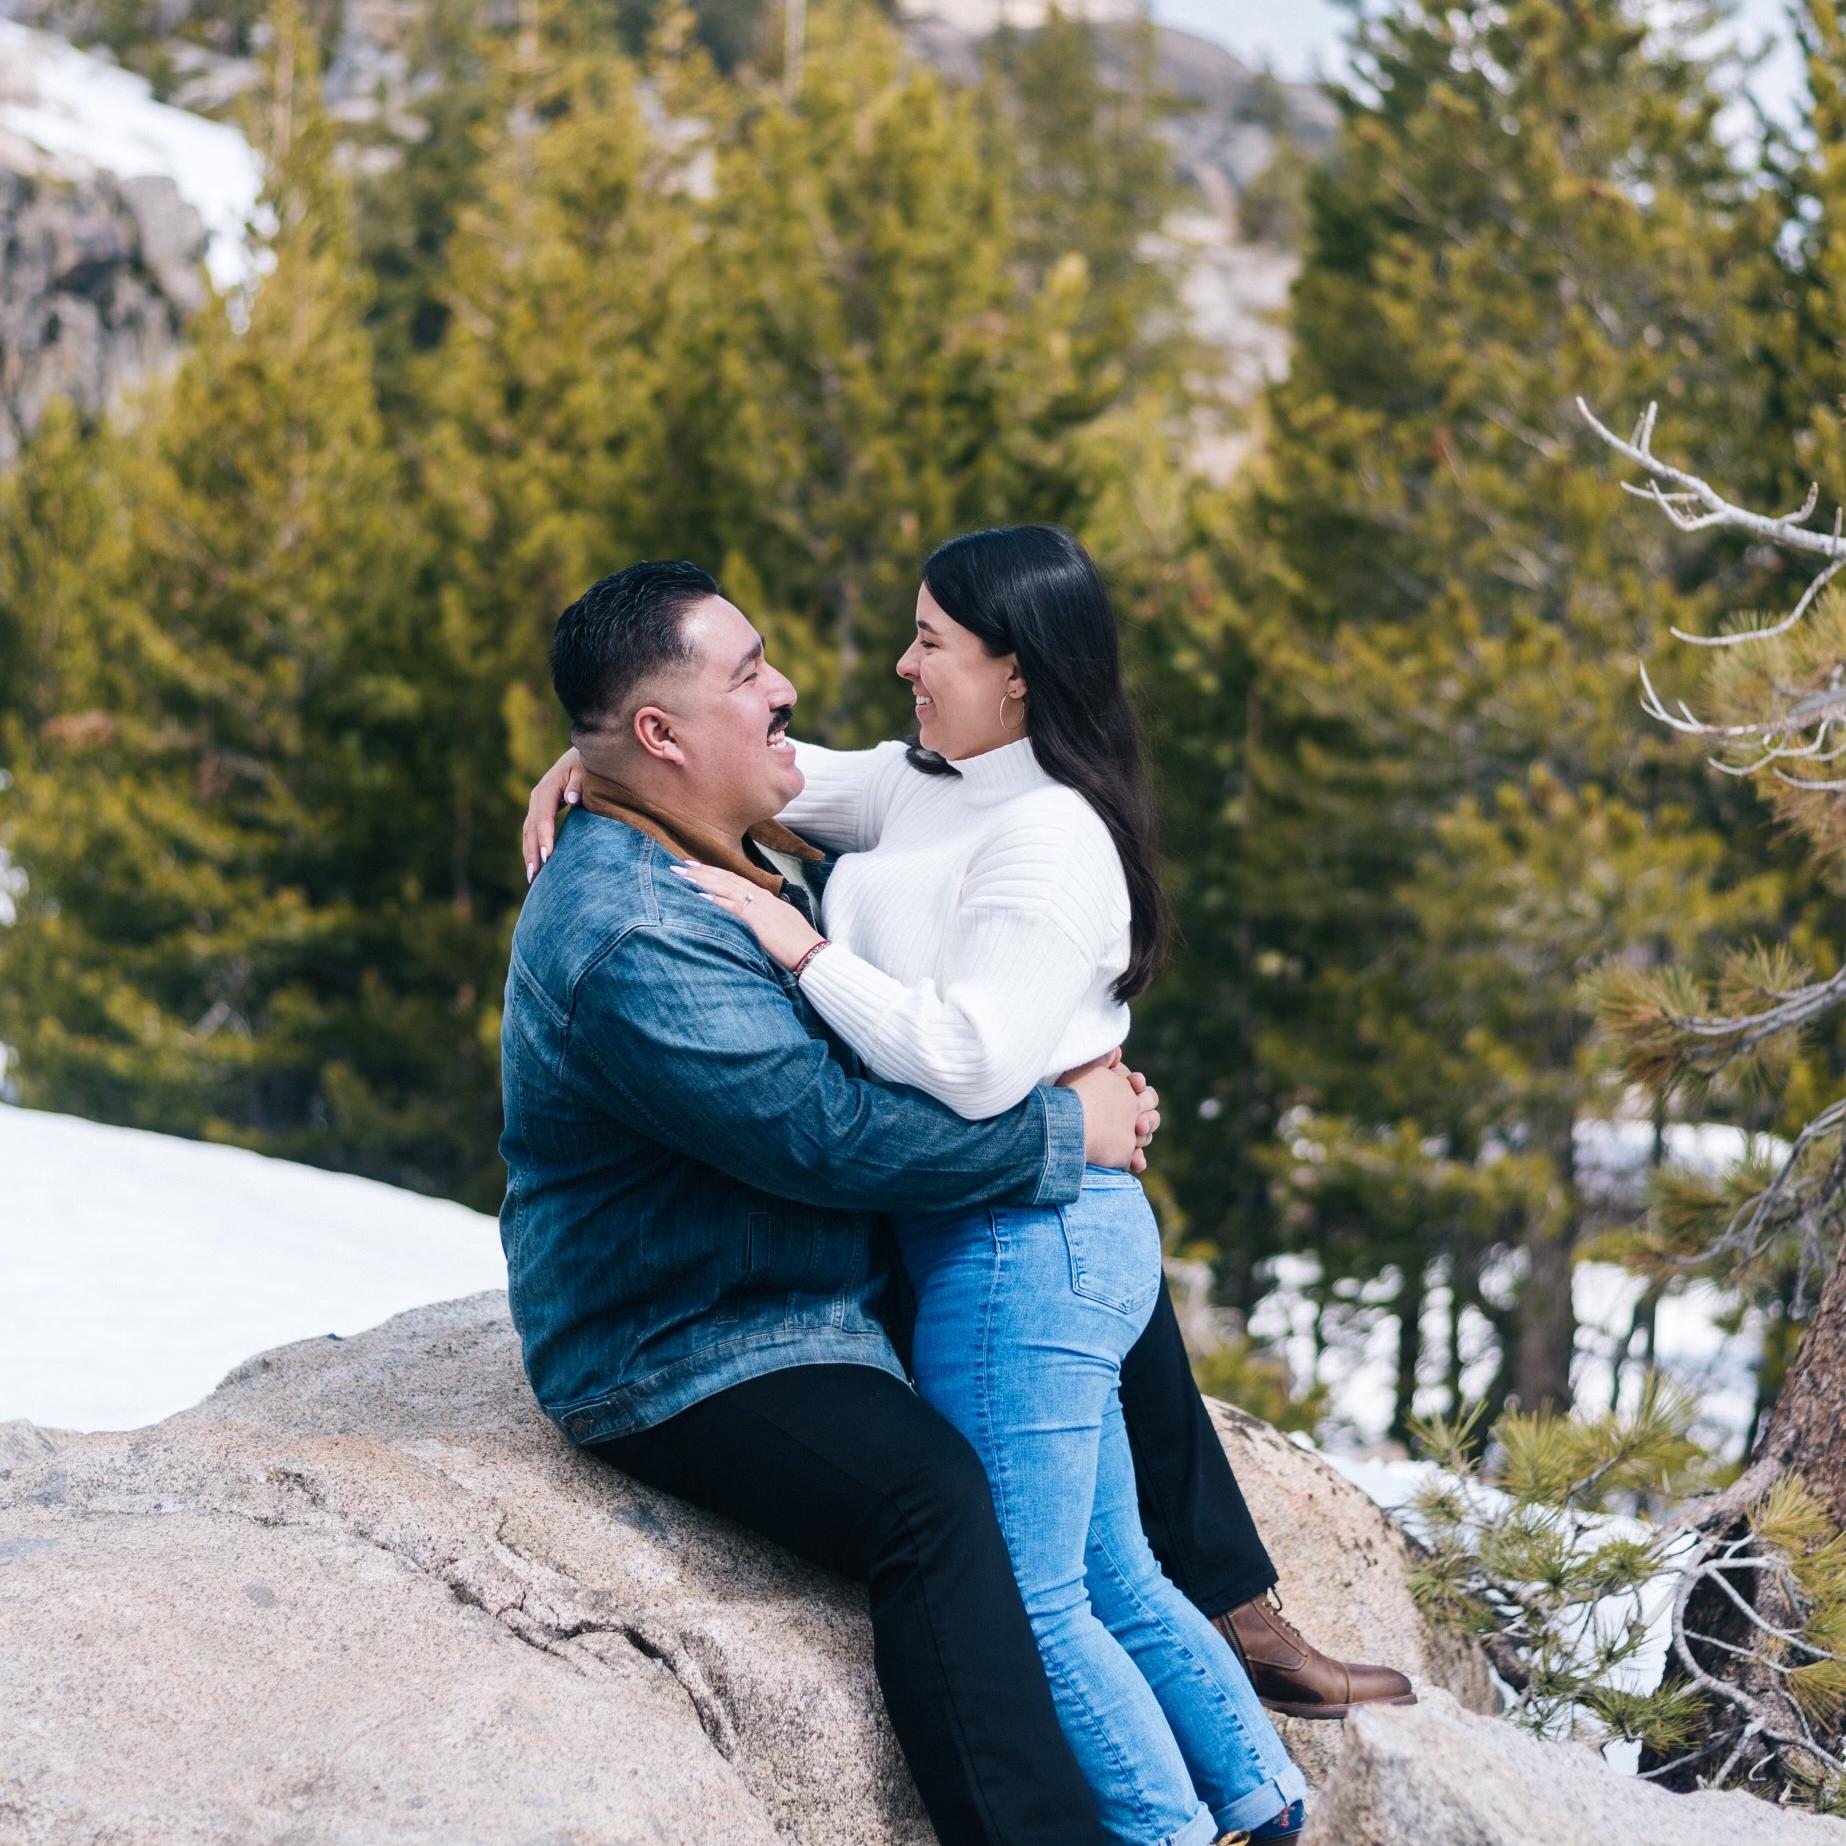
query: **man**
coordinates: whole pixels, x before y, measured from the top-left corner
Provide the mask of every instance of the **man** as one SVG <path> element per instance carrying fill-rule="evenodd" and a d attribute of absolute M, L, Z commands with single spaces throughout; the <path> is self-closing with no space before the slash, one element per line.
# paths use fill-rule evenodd
<path fill-rule="evenodd" d="M 1075 1199 L 1084 1162 L 1135 1167 L 1158 1122 L 1157 1095 L 1115 1062 L 1073 1074 L 990 1121 L 971 1123 L 918 1092 L 865 1079 L 750 932 L 667 871 L 686 857 L 732 868 L 773 900 L 810 906 L 821 855 L 772 822 L 802 785 L 785 733 L 797 692 L 765 659 L 762 639 L 706 573 L 689 564 L 641 564 L 598 582 L 558 620 L 551 670 L 583 761 L 585 816 L 563 832 L 515 932 L 502 1033 L 508 1191 L 502 1215 L 512 1305 L 534 1394 L 567 1435 L 634 1476 L 751 1525 L 811 1560 L 869 1582 L 877 1669 L 894 1726 L 940 1839 L 1031 1846 L 1100 1838 L 1088 1793 L 1062 1738 L 973 1451 L 909 1390 L 886 1329 L 893 1283 L 879 1211 Z M 1180 1586 L 1236 1636 L 1275 1581 L 1191 1382 L 1170 1306 L 1165 1300 L 1122 1377 L 1150 1536 Z M 1408 1683 L 1386 1674 L 1380 1689 L 1407 1697 Z"/>

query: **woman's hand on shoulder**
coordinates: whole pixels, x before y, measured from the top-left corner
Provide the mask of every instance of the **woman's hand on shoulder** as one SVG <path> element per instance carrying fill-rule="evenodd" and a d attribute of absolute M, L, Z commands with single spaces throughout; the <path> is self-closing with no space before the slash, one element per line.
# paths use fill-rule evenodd
<path fill-rule="evenodd" d="M 698 888 L 707 898 L 740 919 L 751 929 L 766 952 L 784 968 L 791 969 L 822 938 L 791 903 L 785 902 L 769 890 L 731 871 L 689 860 L 671 868 L 674 873 Z"/>
<path fill-rule="evenodd" d="M 522 848 L 529 885 L 549 857 L 555 845 L 557 817 L 561 807 L 580 803 L 583 777 L 581 758 L 573 746 L 565 752 L 532 789 L 522 833 Z"/>

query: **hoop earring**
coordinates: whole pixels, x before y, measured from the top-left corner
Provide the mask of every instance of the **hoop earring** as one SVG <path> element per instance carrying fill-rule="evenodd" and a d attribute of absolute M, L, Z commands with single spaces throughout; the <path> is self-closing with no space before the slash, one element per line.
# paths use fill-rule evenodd
<path fill-rule="evenodd" d="M 1023 727 L 1025 722 L 1024 699 L 1023 695 L 1003 694 L 999 710 L 999 720 L 1001 728 L 1009 730 Z M 1017 695 L 1021 709 L 1021 717 L 1020 724 L 1016 726 L 1007 723 L 1006 718 L 1007 704 Z"/>

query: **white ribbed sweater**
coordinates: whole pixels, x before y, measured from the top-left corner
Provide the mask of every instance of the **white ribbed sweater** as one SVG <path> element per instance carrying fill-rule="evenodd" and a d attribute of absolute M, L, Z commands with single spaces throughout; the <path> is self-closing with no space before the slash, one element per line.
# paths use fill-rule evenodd
<path fill-rule="evenodd" d="M 844 854 L 825 887 L 823 925 L 833 944 L 810 961 L 800 984 L 814 1006 L 878 1077 L 923 1089 L 970 1119 L 994 1115 L 1018 1102 L 1035 1087 L 1123 1042 L 1129 1010 L 1109 994 L 1130 954 L 1130 902 L 1120 860 L 1106 826 L 1084 798 L 1046 775 L 1025 739 L 956 764 L 961 777 L 927 776 L 910 767 L 899 741 L 852 753 L 797 745 L 806 788 L 779 818 L 793 830 Z"/>

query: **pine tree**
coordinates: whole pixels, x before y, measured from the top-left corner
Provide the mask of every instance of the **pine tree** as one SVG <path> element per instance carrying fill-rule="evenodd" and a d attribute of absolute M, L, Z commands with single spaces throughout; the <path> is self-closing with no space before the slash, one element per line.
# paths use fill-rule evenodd
<path fill-rule="evenodd" d="M 888 735 L 903 713 L 891 668 L 908 630 L 922 556 L 955 531 L 1027 517 L 1077 522 L 1117 467 L 1094 438 L 1100 417 L 1121 404 L 1123 370 L 1092 340 L 1093 368 L 1077 363 L 1091 275 L 1082 249 L 1028 263 L 1006 178 L 1011 168 L 1009 111 L 992 93 L 962 92 L 905 58 L 895 32 L 863 6 L 814 8 L 799 94 L 747 92 L 747 106 L 718 131 L 707 244 L 677 326 L 671 484 L 664 527 L 689 554 L 717 559 L 810 697 L 804 722 L 843 742 Z"/>
<path fill-rule="evenodd" d="M 1674 1749 L 1656 1749 L 1652 1771 L 1681 1785 L 1735 1779 L 1846 1811 L 1846 1306 L 1846 1266 L 1837 1259 L 1846 1212 L 1845 1105 L 1835 1097 L 1805 1122 L 1778 1158 L 1752 1160 L 1714 1184 L 1682 1181 L 1662 1190 L 1664 1251 L 1683 1265 L 1691 1250 L 1727 1279 L 1792 1256 L 1803 1289 L 1827 1278 L 1779 1393 L 1737 1481 L 1675 1523 L 1691 1535 L 1690 1582 L 1677 1599 L 1669 1688 L 1700 1697 L 1699 1717 Z M 1846 596 L 1827 586 L 1846 562 L 1846 542 L 1809 526 L 1818 496 L 1790 519 L 1756 515 L 1658 455 L 1652 407 L 1628 443 L 1598 427 L 1674 524 L 1738 531 L 1778 545 L 1815 575 L 1789 611 L 1774 619 L 1739 617 L 1707 641 L 1705 682 L 1698 701 L 1663 700 L 1648 681 L 1648 710 L 1668 731 L 1701 740 L 1733 777 L 1756 785 L 1807 846 L 1821 884 L 1837 898 L 1846 820 L 1832 763 L 1846 663 Z M 1800 1039 L 1846 1013 L 1837 945 L 1825 946 L 1829 975 L 1803 968 L 1788 943 L 1735 945 L 1714 967 L 1688 961 L 1650 970 L 1613 962 L 1593 982 L 1603 1021 L 1632 1079 L 1664 1100 L 1683 1087 L 1705 1097 L 1737 1084 L 1772 1090 L 1787 1080 Z"/>
<path fill-rule="evenodd" d="M 97 663 L 80 655 L 83 638 L 92 631 L 96 613 L 92 601 L 97 586 L 121 567 L 122 525 L 102 486 L 109 470 L 105 439 L 84 429 L 68 403 L 53 402 L 14 471 L 0 476 L 0 767 L 27 751 L 33 730 L 57 709 L 61 679 L 85 679 Z"/>
<path fill-rule="evenodd" d="M 1783 384 L 1779 420 L 1796 432 L 1791 456 L 1776 485 L 1785 488 L 1798 478 L 1801 492 L 1813 481 L 1835 502 L 1846 496 L 1846 253 L 1846 14 L 1836 0 L 1806 0 L 1792 15 L 1806 75 L 1802 153 L 1783 174 L 1782 201 L 1792 235 L 1783 247 L 1794 312 L 1786 317 L 1787 341 L 1779 356 Z"/>
<path fill-rule="evenodd" d="M 1408 1306 L 1432 1257 L 1477 1277 L 1496 1251 L 1516 1251 L 1525 1275 L 1510 1311 L 1506 1376 L 1528 1408 L 1569 1401 L 1571 1266 L 1583 1218 L 1573 1175 L 1572 1124 L 1597 1099 L 1574 998 L 1585 896 L 1639 867 L 1593 856 L 1585 802 L 1640 840 L 1661 814 L 1682 807 L 1698 816 L 1646 873 L 1691 878 L 1677 921 L 1687 931 L 1718 921 L 1717 895 L 1752 874 L 1695 842 L 1724 804 L 1632 727 L 1633 660 L 1667 600 L 1679 625 L 1699 625 L 1709 605 L 1686 550 L 1600 520 L 1596 457 L 1574 420 L 1572 393 L 1607 383 L 1659 391 L 1746 453 L 1765 412 L 1753 364 L 1772 208 L 1746 185 L 1715 127 L 1721 92 L 1697 50 L 1701 21 L 1649 24 L 1637 10 L 1569 0 L 1521 0 L 1507 7 L 1412 8 L 1361 22 L 1337 154 L 1311 187 L 1311 235 L 1295 300 L 1295 363 L 1267 402 L 1268 444 L 1236 515 L 1246 539 L 1231 552 L 1231 595 L 1240 612 L 1248 824 L 1237 843 L 1258 996 L 1253 1038 L 1269 1053 L 1274 1106 L 1308 1105 L 1391 1141 L 1403 1128 L 1465 1163 L 1509 1147 L 1547 1163 L 1542 1178 L 1471 1250 L 1459 1224 L 1372 1253 L 1401 1272 Z"/>
<path fill-rule="evenodd" d="M 3 1023 L 26 1100 L 109 1120 L 225 1139 L 430 1187 L 463 1186 L 491 1160 L 493 1117 L 455 1113 L 456 1065 L 482 1062 L 474 1004 L 405 862 L 403 764 L 417 730 L 418 623 L 409 596 L 401 485 L 376 414 L 348 206 L 319 94 L 312 37 L 290 0 L 276 10 L 257 127 L 269 163 L 272 266 L 237 321 L 230 303 L 207 309 L 180 372 L 121 435 L 98 491 L 119 513 L 121 535 L 82 561 L 54 711 L 31 738 L 6 815 L 6 843 L 32 880 L 18 926 L 4 938 Z"/>
<path fill-rule="evenodd" d="M 1658 1751 L 1682 1748 L 1699 1720 L 1701 1702 L 1683 1688 L 1634 1690 L 1631 1670 L 1653 1642 L 1649 1607 L 1661 1576 L 1671 1570 L 1672 1539 L 1607 1517 L 1649 1494 L 1686 1492 L 1703 1484 L 1708 1464 L 1689 1434 L 1697 1405 L 1653 1376 L 1631 1410 L 1591 1417 L 1506 1413 L 1492 1426 L 1490 1443 L 1480 1442 L 1480 1416 L 1419 1421 L 1412 1428 L 1417 1445 L 1435 1466 L 1407 1508 L 1408 1524 L 1422 1542 L 1412 1592 L 1429 1615 L 1474 1635 L 1510 1692 L 1506 1715 L 1537 1735 L 1570 1738 L 1592 1716 L 1611 1738 L 1635 1739 Z"/>
<path fill-rule="evenodd" d="M 488 28 L 483 0 L 431 0 L 409 43 L 406 54 L 414 70 L 421 133 L 408 143 L 396 142 L 376 170 L 361 165 L 354 189 L 358 249 L 369 279 L 371 300 L 367 315 L 381 412 L 393 426 L 405 420 L 414 408 L 413 362 L 440 342 L 449 313 L 441 294 L 449 241 L 458 218 L 478 192 L 489 93 Z"/>
<path fill-rule="evenodd" d="M 1779 496 L 1796 475 L 1813 484 L 1793 518 L 1762 518 L 1705 483 L 1719 474 L 1701 453 L 1702 481 L 1658 456 L 1652 407 L 1627 443 L 1596 425 L 1672 525 L 1747 534 L 1757 545 L 1759 585 L 1793 584 L 1765 616 L 1733 616 L 1702 648 L 1703 684 L 1686 697 L 1647 682 L 1647 709 L 1666 732 L 1697 741 L 1739 784 L 1754 785 L 1804 859 L 1796 885 L 1807 898 L 1782 941 L 1737 941 L 1726 952 L 1654 966 L 1614 959 L 1589 986 L 1628 1075 L 1664 1104 L 1683 1091 L 1701 1103 L 1752 1093 L 1780 1107 L 1784 1148 L 1759 1147 L 1729 1175 L 1664 1180 L 1634 1259 L 1685 1272 L 1694 1264 L 1735 1287 L 1768 1277 L 1798 1323 L 1817 1283 L 1821 1290 L 1775 1389 L 1762 1392 L 1747 1465 L 1723 1493 L 1689 1506 L 1666 1528 L 1679 1586 L 1668 1674 L 1655 1698 L 1683 1706 L 1676 1736 L 1650 1738 L 1643 1771 L 1673 1787 L 1737 1784 L 1781 1799 L 1846 1813 L 1846 1266 L 1838 1258 L 1846 1198 L 1838 1093 L 1843 987 L 1834 932 L 1846 818 L 1832 765 L 1846 638 L 1846 598 L 1829 585 L 1846 552 L 1811 516 L 1842 497 L 1841 381 L 1846 193 L 1838 130 L 1846 119 L 1846 23 L 1833 0 L 1815 0 L 1797 17 L 1810 80 L 1807 154 L 1788 169 L 1782 195 L 1793 234 L 1781 243 L 1789 311 L 1772 333 L 1775 422 L 1794 435 L 1794 467 L 1738 471 Z M 1693 423 L 1701 447 L 1723 444 Z"/>
<path fill-rule="evenodd" d="M 1168 216 L 1183 201 L 1171 150 L 1158 129 L 1177 104 L 1158 89 L 1155 27 L 1148 21 L 1106 29 L 1054 7 L 1036 30 L 1021 33 L 1003 25 L 985 47 L 986 61 L 1012 116 L 1009 183 L 1021 257 L 1041 276 L 1073 252 L 1084 257 L 1088 286 L 1075 334 L 1077 364 L 1122 369 L 1136 385 L 1170 383 L 1187 358 L 1188 338 L 1171 265 L 1149 248 Z"/>
<path fill-rule="evenodd" d="M 527 0 L 493 58 L 479 199 L 458 221 L 441 290 L 447 333 L 418 363 L 413 465 L 431 537 L 417 599 L 426 610 L 429 690 L 417 769 L 423 829 L 447 851 L 444 867 L 430 867 L 457 914 L 485 932 L 477 974 L 484 993 L 495 990 L 492 942 L 524 889 L 511 841 L 526 788 L 559 747 L 560 724 L 546 678 L 546 650 L 556 614 L 591 580 L 638 557 L 674 549 L 668 370 L 687 289 L 701 264 L 696 183 L 703 130 L 689 118 L 660 127 L 662 92 L 563 0 Z M 725 107 L 725 89 L 681 39 L 662 53 L 661 77 L 680 54 L 712 107 Z"/>

